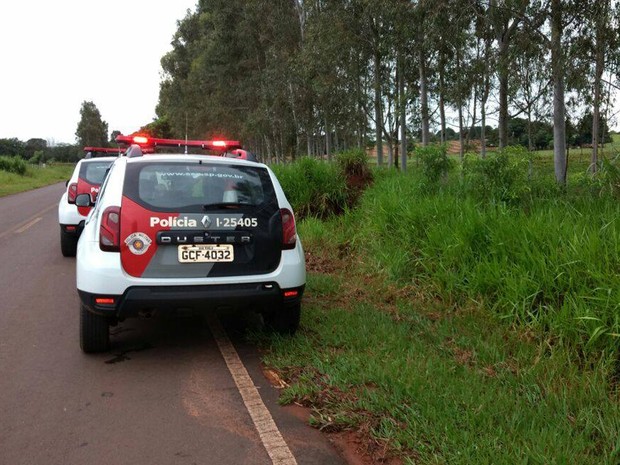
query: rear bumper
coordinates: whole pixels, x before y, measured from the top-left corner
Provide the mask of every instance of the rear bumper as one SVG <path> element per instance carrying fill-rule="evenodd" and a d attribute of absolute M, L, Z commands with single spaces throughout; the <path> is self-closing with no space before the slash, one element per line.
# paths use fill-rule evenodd
<path fill-rule="evenodd" d="M 63 233 L 69 235 L 77 237 L 75 238 L 79 237 L 84 227 L 84 220 L 81 220 L 79 223 L 75 224 L 60 224 L 60 228 Z"/>
<path fill-rule="evenodd" d="M 150 313 L 159 312 L 172 312 L 179 309 L 189 309 L 199 312 L 207 312 L 223 309 L 252 308 L 258 310 L 268 310 L 284 304 L 293 304 L 299 302 L 302 298 L 305 286 L 288 289 L 281 289 L 276 282 L 262 282 L 258 283 L 182 286 L 140 286 L 130 287 L 121 295 L 99 295 L 78 290 L 79 297 L 83 305 L 91 312 L 121 320 L 139 315 L 144 312 Z M 110 299 L 110 303 L 98 303 L 96 299 Z"/>

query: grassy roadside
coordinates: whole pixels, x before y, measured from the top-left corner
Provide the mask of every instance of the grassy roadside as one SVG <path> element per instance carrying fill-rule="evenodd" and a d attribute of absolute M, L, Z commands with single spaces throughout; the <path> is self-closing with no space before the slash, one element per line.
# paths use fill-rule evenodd
<path fill-rule="evenodd" d="M 29 165 L 24 176 L 0 170 L 0 197 L 42 187 L 69 179 L 76 164 L 54 164 L 43 167 Z"/>
<path fill-rule="evenodd" d="M 378 200 L 373 208 L 368 205 L 366 214 L 350 214 L 326 222 L 308 218 L 299 225 L 308 257 L 309 276 L 301 330 L 293 340 L 273 337 L 258 341 L 266 351 L 265 364 L 277 370 L 288 383 L 281 396 L 282 403 L 297 402 L 313 409 L 312 424 L 327 431 L 356 430 L 364 437 L 375 463 L 386 453 L 401 457 L 405 463 L 440 464 L 491 463 L 495 464 L 542 463 L 617 464 L 620 460 L 620 410 L 618 402 L 618 369 L 615 353 L 604 351 L 597 356 L 577 356 L 574 348 L 543 328 L 509 322 L 475 297 L 457 298 L 413 268 L 421 256 L 430 256 L 442 249 L 451 250 L 448 243 L 437 242 L 427 250 L 407 246 L 407 238 L 390 242 L 388 233 L 402 234 L 402 227 L 413 229 L 425 217 L 397 217 L 382 223 L 390 225 L 386 235 L 372 242 L 374 214 L 390 215 L 391 207 L 419 200 L 403 193 L 403 185 L 398 186 L 391 206 L 382 180 L 364 195 Z M 440 225 L 435 233 L 424 232 L 439 241 L 459 225 Z M 480 238 L 493 239 L 483 220 L 470 230 L 488 233 Z M 498 256 L 498 250 L 478 250 L 480 256 Z M 443 218 L 446 210 L 436 210 L 434 215 Z M 440 207 L 441 202 L 427 207 L 428 212 Z"/>
<path fill-rule="evenodd" d="M 305 223 L 301 229 L 309 255 L 309 277 L 301 330 L 294 339 L 273 338 L 261 342 L 268 351 L 264 362 L 279 371 L 289 385 L 281 394 L 282 403 L 296 402 L 314 409 L 312 424 L 328 431 L 355 429 L 368 438 L 368 453 L 378 460 L 383 451 L 405 458 L 405 463 L 491 463 L 495 464 L 546 463 L 614 464 L 620 457 L 620 416 L 616 387 L 609 382 L 614 367 L 603 362 L 590 367 L 577 367 L 569 351 L 529 332 L 521 332 L 494 319 L 476 305 L 454 306 L 439 299 L 428 299 L 428 294 L 414 286 L 396 286 L 381 277 L 360 272 L 359 264 L 342 261 L 350 252 L 333 242 L 330 228 Z M 335 260 L 315 257 L 339 257 Z"/>

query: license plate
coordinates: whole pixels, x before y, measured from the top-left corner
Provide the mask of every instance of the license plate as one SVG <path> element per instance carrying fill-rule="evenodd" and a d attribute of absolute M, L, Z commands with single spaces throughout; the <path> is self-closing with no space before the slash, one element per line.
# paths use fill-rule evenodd
<path fill-rule="evenodd" d="M 178 261 L 181 263 L 193 263 L 216 262 L 232 262 L 234 259 L 234 250 L 232 244 L 223 244 L 219 245 L 215 244 L 200 244 L 196 245 L 180 245 L 178 248 Z"/>

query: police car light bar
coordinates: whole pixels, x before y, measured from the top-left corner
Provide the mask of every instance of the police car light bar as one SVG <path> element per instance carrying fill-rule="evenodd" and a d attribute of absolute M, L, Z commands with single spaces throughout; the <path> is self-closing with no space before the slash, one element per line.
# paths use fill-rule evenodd
<path fill-rule="evenodd" d="M 242 145 L 239 141 L 225 140 L 194 140 L 172 139 L 153 138 L 146 136 L 139 135 L 129 136 L 120 135 L 116 137 L 116 142 L 128 145 L 137 144 L 143 147 L 190 147 L 199 148 L 207 150 L 228 150 L 241 149 Z"/>
<path fill-rule="evenodd" d="M 107 153 L 118 153 L 122 151 L 120 148 L 113 148 L 93 147 L 85 147 L 83 148 L 84 152 Z"/>
<path fill-rule="evenodd" d="M 122 155 L 124 149 L 118 148 L 114 148 L 94 147 L 88 146 L 83 148 L 84 152 L 86 152 L 85 158 L 93 158 L 99 156 L 104 156 L 108 154 Z"/>

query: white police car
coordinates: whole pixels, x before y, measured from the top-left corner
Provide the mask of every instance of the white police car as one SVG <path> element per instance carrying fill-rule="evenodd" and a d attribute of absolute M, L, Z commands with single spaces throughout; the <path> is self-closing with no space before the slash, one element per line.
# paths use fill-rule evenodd
<path fill-rule="evenodd" d="M 150 139 L 148 148 L 181 145 L 219 150 L 221 155 L 148 154 L 137 145 L 132 145 L 125 156 L 117 159 L 112 165 L 79 240 L 76 261 L 77 288 L 80 299 L 80 344 L 84 352 L 106 351 L 109 347 L 109 327 L 126 318 L 184 309 L 191 309 L 208 312 L 223 308 L 249 307 L 262 313 L 266 324 L 278 332 L 292 334 L 297 330 L 300 317 L 300 304 L 306 281 L 304 253 L 297 234 L 291 206 L 274 174 L 266 165 L 251 161 L 235 141 L 178 141 Z M 76 199 L 77 206 L 92 206 L 91 196 L 81 193 Z M 120 136 L 116 141 L 127 142 L 127 136 Z"/>
<path fill-rule="evenodd" d="M 81 194 L 89 194 L 95 200 L 101 184 L 110 165 L 117 157 L 108 156 L 113 153 L 119 154 L 119 149 L 93 147 L 85 147 L 86 157 L 78 161 L 70 179 L 66 183 L 67 187 L 60 200 L 58 208 L 58 217 L 60 228 L 60 243 L 62 255 L 68 257 L 75 256 L 78 238 L 85 219 L 92 208 L 87 206 L 79 207 L 75 205 L 75 198 Z"/>

